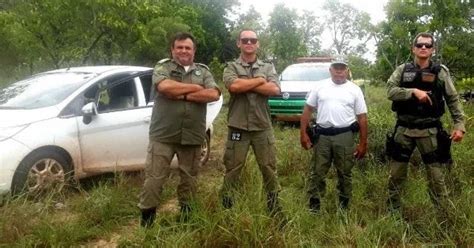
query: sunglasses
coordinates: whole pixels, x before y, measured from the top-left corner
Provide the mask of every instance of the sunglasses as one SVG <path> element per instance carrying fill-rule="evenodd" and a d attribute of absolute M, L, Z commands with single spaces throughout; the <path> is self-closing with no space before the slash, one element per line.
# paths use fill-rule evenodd
<path fill-rule="evenodd" d="M 248 44 L 250 42 L 251 44 L 255 44 L 259 41 L 258 40 L 257 38 L 242 38 L 240 39 L 241 43 L 246 44 Z"/>
<path fill-rule="evenodd" d="M 414 47 L 420 48 L 424 47 L 423 46 L 428 49 L 432 48 L 433 46 L 433 44 L 423 43 L 418 43 L 414 45 L 416 46 Z"/>

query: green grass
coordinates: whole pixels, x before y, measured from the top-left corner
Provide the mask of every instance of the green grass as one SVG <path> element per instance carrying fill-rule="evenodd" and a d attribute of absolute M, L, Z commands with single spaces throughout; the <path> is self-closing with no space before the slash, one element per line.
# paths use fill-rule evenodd
<path fill-rule="evenodd" d="M 364 161 L 358 163 L 353 172 L 354 195 L 350 211 L 342 212 L 337 209 L 336 176 L 332 169 L 328 175 L 327 195 L 323 200 L 321 213 L 314 215 L 307 211 L 306 189 L 310 152 L 302 149 L 299 143 L 299 129 L 278 123 L 274 128 L 277 140 L 279 177 L 282 188 L 281 197 L 283 208 L 290 222 L 283 230 L 267 215 L 261 177 L 253 155 L 248 156 L 241 192 L 238 196 L 235 207 L 227 211 L 220 206 L 219 193 L 224 173 L 222 158 L 226 135 L 226 109 L 223 109 L 215 124 L 215 131 L 212 143 L 211 161 L 202 169 L 199 179 L 198 199 L 196 203 L 196 211 L 188 223 L 177 222 L 176 194 L 177 176 L 170 179 L 163 193 L 164 206 L 158 214 L 155 227 L 147 231 L 139 228 L 139 212 L 136 206 L 143 178 L 141 174 L 118 174 L 111 178 L 96 178 L 81 183 L 78 189 L 48 195 L 40 199 L 30 199 L 23 197 L 8 199 L 0 209 L 0 247 L 29 247 L 34 246 L 57 247 L 80 246 L 163 247 L 405 247 L 437 246 L 460 247 L 474 247 L 474 186 L 474 153 L 472 148 L 474 138 L 469 132 L 473 126 L 474 106 L 468 103 L 464 104 L 468 132 L 462 142 L 453 145 L 452 149 L 456 164 L 447 177 L 447 183 L 454 207 L 452 225 L 445 225 L 438 219 L 427 192 L 426 174 L 422 166 L 411 166 L 405 189 L 401 214 L 389 215 L 386 211 L 388 169 L 383 157 L 384 135 L 394 127 L 394 117 L 383 88 L 367 86 L 366 93 L 369 110 L 369 153 Z M 421 165 L 415 161 L 413 165 Z"/>

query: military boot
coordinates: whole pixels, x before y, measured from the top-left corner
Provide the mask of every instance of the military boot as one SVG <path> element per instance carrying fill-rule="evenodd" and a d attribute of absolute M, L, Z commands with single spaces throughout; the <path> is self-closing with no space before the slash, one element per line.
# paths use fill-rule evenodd
<path fill-rule="evenodd" d="M 156 208 L 150 208 L 146 209 L 142 209 L 141 212 L 141 218 L 140 225 L 145 228 L 150 228 L 153 226 L 156 215 Z"/>
<path fill-rule="evenodd" d="M 339 196 L 339 208 L 341 208 L 343 210 L 347 210 L 349 206 L 349 201 L 351 200 L 347 197 L 343 196 Z"/>
<path fill-rule="evenodd" d="M 192 207 L 188 204 L 180 204 L 180 213 L 177 219 L 178 222 L 188 222 L 190 220 L 192 212 Z"/>
<path fill-rule="evenodd" d="M 311 213 L 318 213 L 320 210 L 320 199 L 315 197 L 311 197 L 309 200 L 309 209 Z"/>
<path fill-rule="evenodd" d="M 271 217 L 273 217 L 278 223 L 278 225 L 279 229 L 283 229 L 287 224 L 288 220 L 282 209 L 281 205 L 279 204 L 278 193 L 273 192 L 267 194 L 267 207 Z"/>
<path fill-rule="evenodd" d="M 400 212 L 401 207 L 400 200 L 395 198 L 389 198 L 387 201 L 387 208 L 388 212 L 393 213 Z"/>
<path fill-rule="evenodd" d="M 223 196 L 222 199 L 222 204 L 225 209 L 229 209 L 233 207 L 234 202 L 232 197 L 228 196 Z"/>

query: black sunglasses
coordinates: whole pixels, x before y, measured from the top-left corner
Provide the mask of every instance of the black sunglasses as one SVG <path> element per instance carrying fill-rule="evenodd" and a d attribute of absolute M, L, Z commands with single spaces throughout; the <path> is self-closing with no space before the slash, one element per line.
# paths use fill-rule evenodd
<path fill-rule="evenodd" d="M 246 44 L 248 44 L 250 42 L 251 44 L 255 44 L 259 41 L 258 40 L 257 38 L 241 38 L 240 41 L 241 39 L 241 43 Z"/>
<path fill-rule="evenodd" d="M 420 48 L 424 47 L 423 46 L 428 49 L 432 48 L 433 46 L 433 44 L 423 43 L 418 43 L 414 45 L 416 46 L 414 47 Z"/>

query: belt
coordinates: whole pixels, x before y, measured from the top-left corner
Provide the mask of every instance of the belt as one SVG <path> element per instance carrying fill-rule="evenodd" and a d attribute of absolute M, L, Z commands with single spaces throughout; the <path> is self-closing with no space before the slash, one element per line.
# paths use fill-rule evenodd
<path fill-rule="evenodd" d="M 396 125 L 399 126 L 405 127 L 409 129 L 425 129 L 437 127 L 435 128 L 441 128 L 442 126 L 442 124 L 440 120 L 432 121 L 434 122 L 420 123 L 412 123 L 400 120 L 397 120 L 397 121 Z"/>
<path fill-rule="evenodd" d="M 333 136 L 336 135 L 350 131 L 353 131 L 354 127 L 352 126 L 355 124 L 351 124 L 351 125 L 347 127 L 337 128 L 333 127 L 327 128 L 323 128 L 319 126 L 316 127 L 316 132 L 321 135 Z"/>

